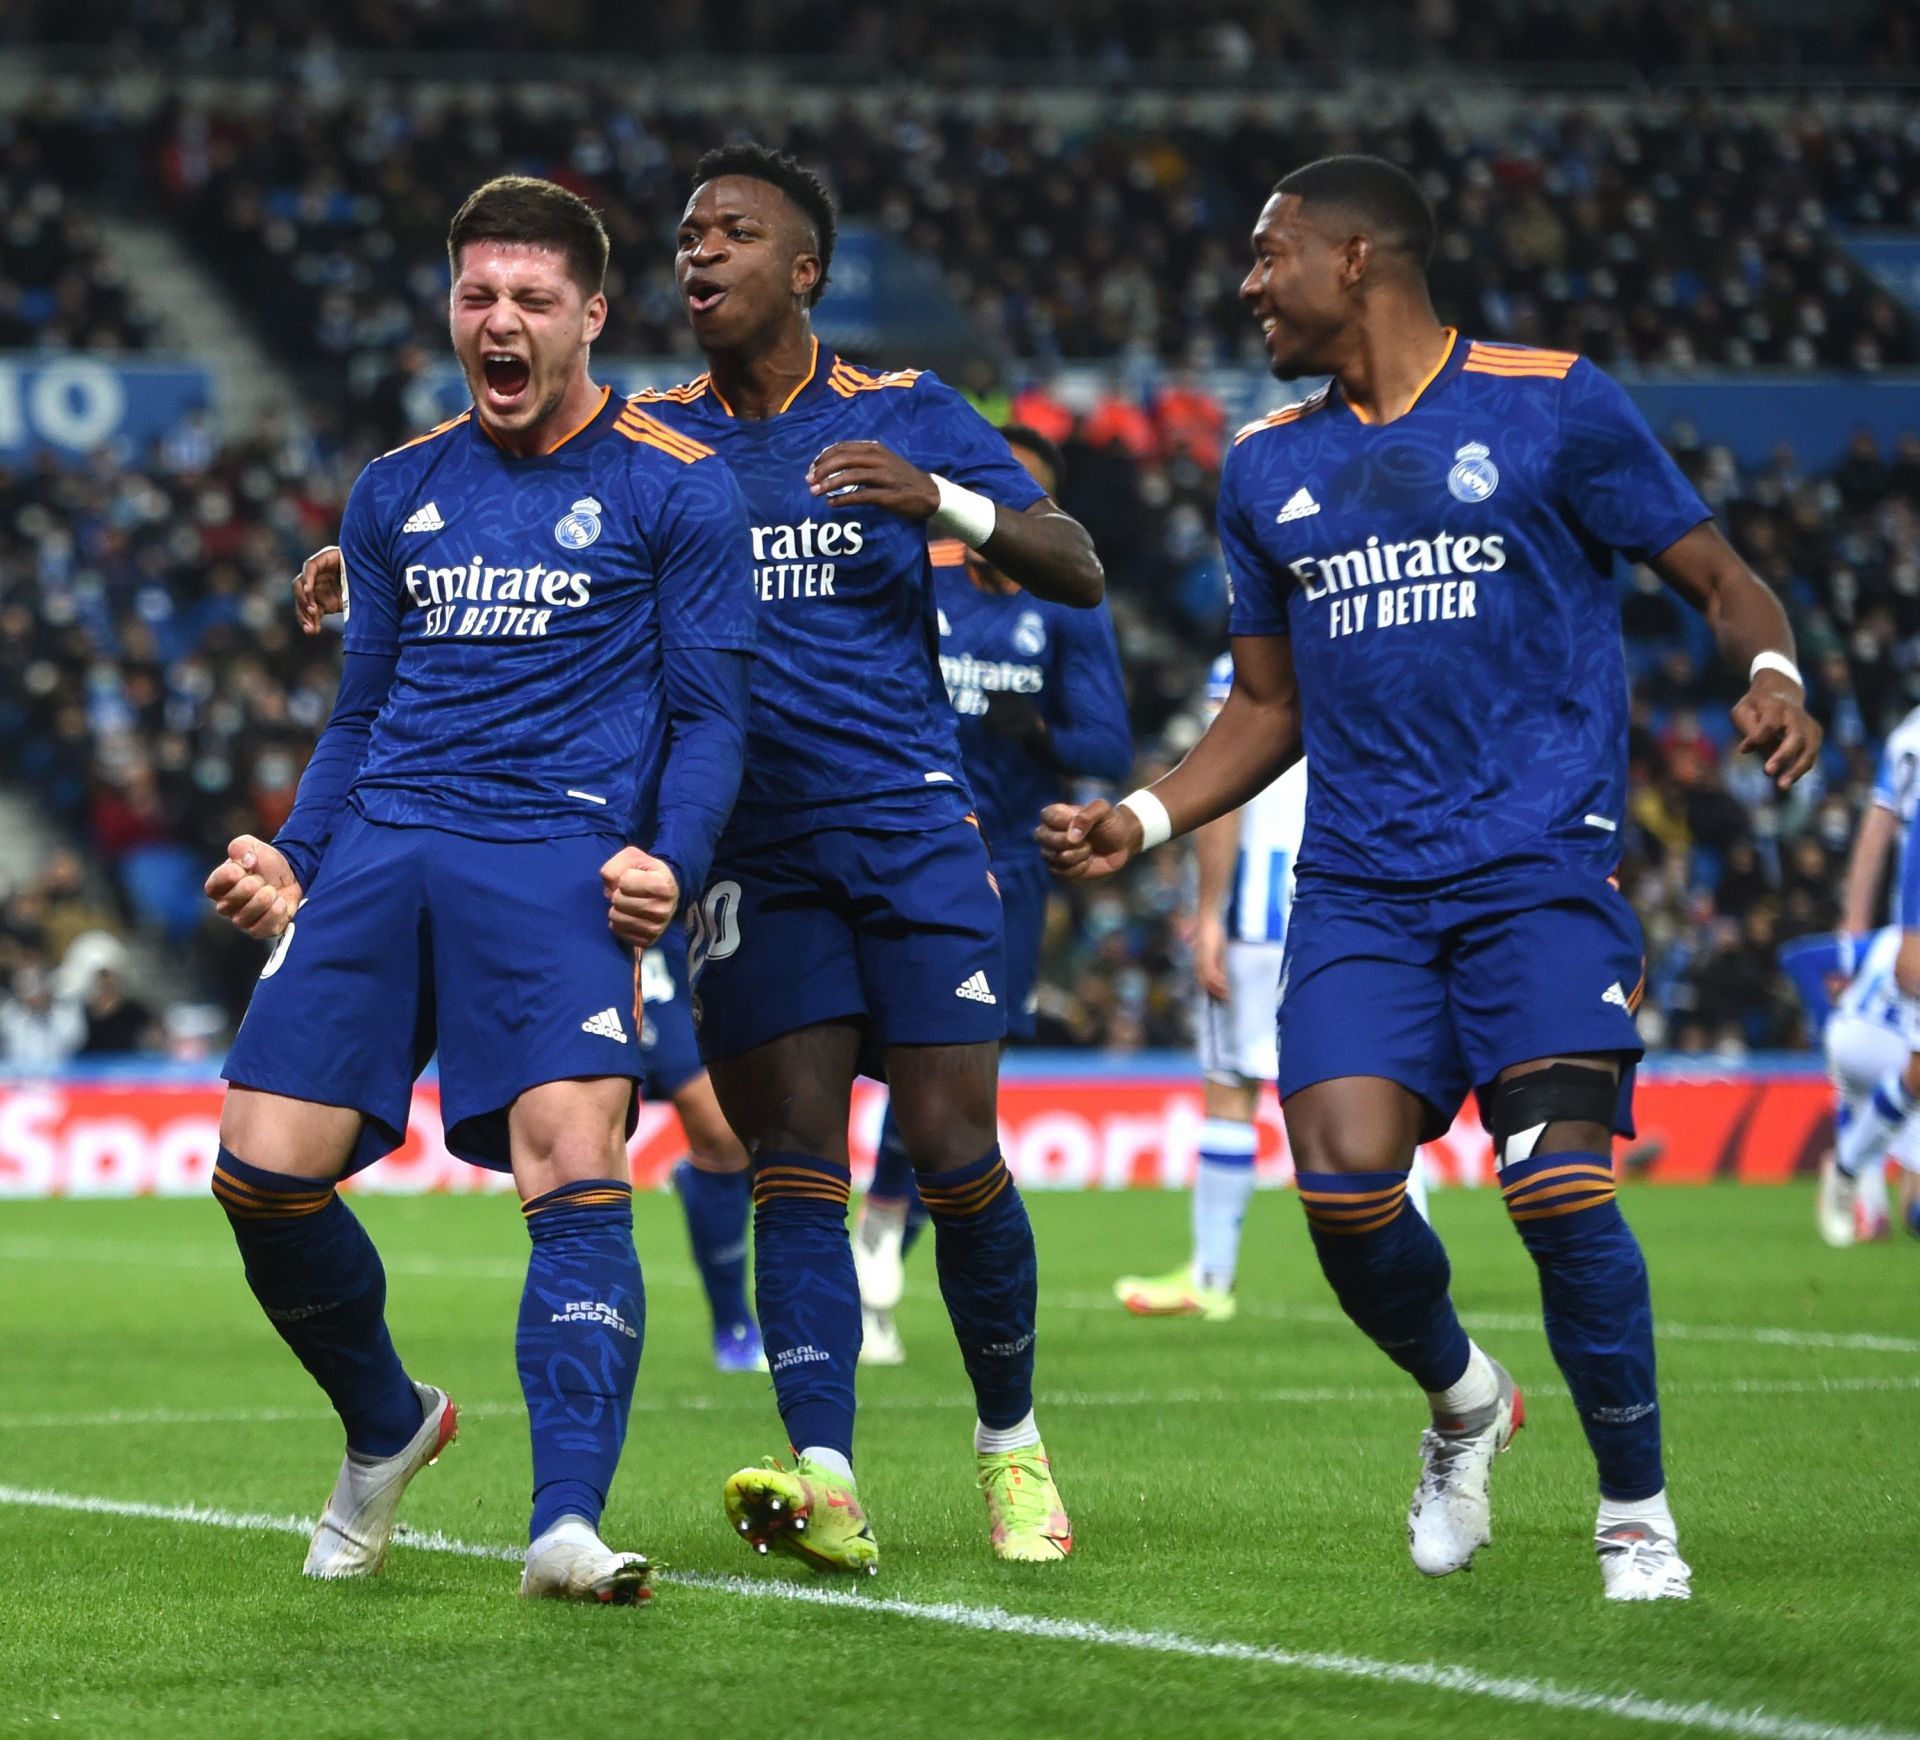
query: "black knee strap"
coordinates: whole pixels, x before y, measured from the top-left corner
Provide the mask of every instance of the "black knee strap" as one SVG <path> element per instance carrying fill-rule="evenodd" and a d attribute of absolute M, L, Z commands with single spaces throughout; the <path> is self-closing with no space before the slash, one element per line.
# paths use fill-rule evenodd
<path fill-rule="evenodd" d="M 1531 1157 L 1546 1126 L 1554 1122 L 1593 1122 L 1611 1130 L 1618 1097 L 1618 1082 L 1609 1072 L 1595 1067 L 1566 1063 L 1556 1063 L 1498 1083 L 1492 1097 L 1488 1121 L 1495 1145 L 1497 1164 L 1502 1166 Z"/>

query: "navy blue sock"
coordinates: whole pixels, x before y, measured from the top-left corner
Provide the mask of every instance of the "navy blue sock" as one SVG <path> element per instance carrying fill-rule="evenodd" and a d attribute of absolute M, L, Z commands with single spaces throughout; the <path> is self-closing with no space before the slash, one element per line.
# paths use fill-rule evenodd
<path fill-rule="evenodd" d="M 848 1169 L 820 1157 L 797 1153 L 762 1153 L 755 1157 L 753 1175 L 756 1292 L 763 1341 L 784 1426 L 795 1452 L 817 1447 L 833 1450 L 851 1461 L 855 1407 L 854 1375 L 862 1338 L 859 1290 L 845 1223 L 851 1183 Z"/>
<path fill-rule="evenodd" d="M 246 1163 L 221 1146 L 211 1190 L 227 1212 L 243 1261 L 248 1284 L 274 1327 L 328 1397 L 345 1426 L 349 1449 L 375 1459 L 396 1454 L 422 1426 L 423 1409 L 393 1346 L 384 1319 L 386 1288 L 383 1266 L 369 1236 L 330 1183 L 272 1173 Z"/>
<path fill-rule="evenodd" d="M 529 1538 L 536 1539 L 566 1514 L 579 1515 L 597 1527 L 624 1442 L 644 1339 L 645 1291 L 632 1233 L 631 1186 L 622 1179 L 595 1179 L 566 1184 L 522 1204 L 532 1245 L 516 1334 L 516 1361 L 528 1409 L 532 1445 L 533 1501 Z"/>
<path fill-rule="evenodd" d="M 933 1221 L 938 1279 L 974 1393 L 978 1418 L 987 1428 L 1004 1429 L 1020 1423 L 1032 1410 L 1038 1258 L 1026 1209 L 997 1145 L 981 1159 L 959 1170 L 921 1177 L 921 1188 Z"/>
<path fill-rule="evenodd" d="M 1465 1375 L 1471 1345 L 1457 1318 L 1449 1296 L 1450 1266 L 1443 1246 L 1429 1224 L 1406 1203 L 1407 1172 L 1298 1173 L 1297 1184 L 1321 1267 L 1349 1318 L 1429 1393 L 1447 1389 Z"/>
<path fill-rule="evenodd" d="M 1602 1495 L 1623 1501 L 1652 1497 L 1664 1488 L 1649 1282 L 1641 1249 L 1618 1208 L 1611 1160 L 1598 1153 L 1560 1152 L 1515 1163 L 1501 1170 L 1501 1183 L 1508 1210 L 1539 1271 L 1545 1328 L 1549 1344 L 1570 1391 L 1597 1464 Z"/>
<path fill-rule="evenodd" d="M 889 1103 L 876 1152 L 873 1178 L 867 1194 L 877 1198 L 906 1201 L 907 1209 L 903 1232 L 902 1258 L 911 1250 L 927 1224 L 928 1212 L 920 1194 L 911 1163 Z"/>
<path fill-rule="evenodd" d="M 693 1254 L 708 1299 L 716 1332 L 740 1329 L 753 1323 L 746 1292 L 747 1228 L 752 1186 L 747 1170 L 725 1172 L 706 1169 L 688 1157 L 675 1167 L 671 1178 L 684 1210 Z"/>

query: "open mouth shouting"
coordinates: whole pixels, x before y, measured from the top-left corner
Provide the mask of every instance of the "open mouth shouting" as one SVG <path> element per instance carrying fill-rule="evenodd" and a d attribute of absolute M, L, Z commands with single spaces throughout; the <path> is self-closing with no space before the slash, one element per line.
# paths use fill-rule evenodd
<path fill-rule="evenodd" d="M 488 350 L 482 353 L 483 376 L 489 408 L 499 412 L 510 412 L 520 407 L 525 401 L 530 383 L 531 369 L 528 359 L 510 351 Z"/>
<path fill-rule="evenodd" d="M 697 318 L 713 312 L 720 304 L 728 293 L 726 286 L 710 275 L 695 273 L 687 278 L 683 289 L 689 314 Z"/>

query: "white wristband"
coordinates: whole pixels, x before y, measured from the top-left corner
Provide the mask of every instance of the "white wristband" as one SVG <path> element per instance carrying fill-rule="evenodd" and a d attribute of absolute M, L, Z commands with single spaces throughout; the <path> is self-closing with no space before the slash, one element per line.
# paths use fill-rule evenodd
<path fill-rule="evenodd" d="M 1761 652 L 1753 659 L 1749 674 L 1750 682 L 1764 670 L 1772 670 L 1786 677 L 1805 692 L 1805 683 L 1800 672 L 1792 660 L 1784 654 L 1769 649 Z"/>
<path fill-rule="evenodd" d="M 997 520 L 997 507 L 991 499 L 952 482 L 939 474 L 931 474 L 939 496 L 939 506 L 929 521 L 931 529 L 943 536 L 956 538 L 971 548 L 980 549 L 993 534 Z"/>
<path fill-rule="evenodd" d="M 1171 838 L 1173 832 L 1170 815 L 1162 801 L 1148 789 L 1142 788 L 1122 799 L 1119 807 L 1129 808 L 1140 821 L 1143 833 L 1142 850 L 1147 850 L 1164 843 Z"/>

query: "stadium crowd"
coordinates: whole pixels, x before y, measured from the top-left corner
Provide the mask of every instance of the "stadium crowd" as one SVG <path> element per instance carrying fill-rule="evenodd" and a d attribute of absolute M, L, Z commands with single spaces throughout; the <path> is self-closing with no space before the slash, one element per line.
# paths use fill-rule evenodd
<path fill-rule="evenodd" d="M 1352 60 L 1399 67 L 1437 59 L 1461 67 L 1623 66 L 1647 75 L 1712 69 L 1839 66 L 1887 71 L 1920 66 L 1920 33 L 1912 0 L 1878 0 L 1810 15 L 1784 7 L 1768 18 L 1749 8 L 1681 0 L 1488 0 L 1472 8 L 1451 0 L 1355 0 L 1336 8 L 1300 0 L 1270 0 L 1256 7 L 1227 0 L 1080 0 L 1039 9 L 1005 0 L 928 0 L 915 7 L 808 0 L 664 0 L 639 8 L 613 0 L 548 0 L 538 8 L 506 0 L 254 0 L 24 0 L 0 13 L 0 40 L 201 57 L 378 51 L 480 55 L 589 51 L 658 59 L 732 56 L 744 42 L 759 56 L 802 60 L 837 59 L 925 78 L 1005 59 L 1013 43 L 1023 64 L 1118 79 L 1156 68 L 1202 65 L 1217 73 Z"/>
<path fill-rule="evenodd" d="M 1328 150 L 1359 149 L 1418 164 L 1442 222 L 1433 284 L 1440 304 L 1485 335 L 1582 351 L 1609 367 L 1820 366 L 1867 370 L 1920 363 L 1914 320 L 1837 245 L 1834 230 L 1920 221 L 1920 138 L 1901 115 L 1869 107 L 1780 113 L 1736 98 L 1608 115 L 1581 108 L 1511 110 L 1499 125 L 1472 129 L 1448 112 L 1418 107 L 1402 118 L 1352 125 L 1308 106 L 1249 107 L 1218 126 L 1112 120 L 1068 131 L 1016 100 L 986 115 L 964 105 L 849 108 L 826 121 L 774 123 L 776 140 L 828 171 L 849 220 L 868 222 L 943 265 L 948 287 L 990 346 L 1022 359 L 1257 365 L 1257 339 L 1237 300 L 1252 190 Z M 690 108 L 639 108 L 609 88 L 519 96 L 475 86 L 457 99 L 393 87 L 330 89 L 263 107 L 180 105 L 154 124 L 151 161 L 161 197 L 290 359 L 321 360 L 330 386 L 351 380 L 376 425 L 395 395 L 392 383 L 437 350 L 444 323 L 444 279 L 436 265 L 448 188 L 471 186 L 504 164 L 563 181 L 604 207 L 615 241 L 607 351 L 651 357 L 684 353 L 689 343 L 670 281 L 671 242 L 691 161 L 715 137 L 716 118 Z"/>

